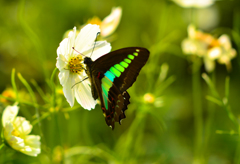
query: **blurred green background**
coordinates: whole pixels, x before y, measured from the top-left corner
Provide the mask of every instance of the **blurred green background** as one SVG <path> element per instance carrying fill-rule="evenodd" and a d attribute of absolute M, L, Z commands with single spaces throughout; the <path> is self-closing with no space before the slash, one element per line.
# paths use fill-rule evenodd
<path fill-rule="evenodd" d="M 187 56 L 182 53 L 181 46 L 181 41 L 187 37 L 187 27 L 191 22 L 191 16 L 193 12 L 197 15 L 193 20 L 199 29 L 212 34 L 217 37 L 224 33 L 228 34 L 233 42 L 233 47 L 238 51 L 240 44 L 239 36 L 240 28 L 240 1 L 217 1 L 209 7 L 201 9 L 183 8 L 171 1 L 163 0 L 118 0 L 67 0 L 30 1 L 8 0 L 0 0 L 0 93 L 11 87 L 11 73 L 13 68 L 27 80 L 35 92 L 39 106 L 40 117 L 47 116 L 34 126 L 32 134 L 41 135 L 42 153 L 35 157 L 28 156 L 7 148 L 0 150 L 0 162 L 6 164 L 17 163 L 21 164 L 30 163 L 127 163 L 150 163 L 183 164 L 194 163 L 229 164 L 237 161 L 240 152 L 237 147 L 239 140 L 238 128 L 232 123 L 224 109 L 206 100 L 206 96 L 211 94 L 207 85 L 200 76 L 201 91 L 200 95 L 203 112 L 202 116 L 203 120 L 202 146 L 200 151 L 202 162 L 196 162 L 195 133 L 192 90 L 192 64 Z M 150 49 L 150 58 L 133 86 L 129 90 L 131 98 L 126 114 L 127 118 L 122 121 L 122 125 L 116 124 L 115 129 L 111 130 L 106 124 L 99 105 L 91 111 L 84 110 L 77 102 L 72 110 L 61 93 L 61 88 L 56 74 L 54 80 L 56 87 L 56 106 L 57 112 L 53 112 L 50 78 L 56 64 L 56 50 L 62 40 L 63 34 L 68 30 L 81 25 L 94 16 L 98 16 L 101 20 L 109 15 L 113 6 L 122 6 L 122 19 L 114 35 L 114 39 L 111 43 L 113 50 L 133 46 L 140 46 Z M 229 103 L 235 117 L 239 117 L 239 105 L 240 91 L 239 82 L 240 60 L 238 56 L 232 60 L 232 71 L 228 72 L 224 65 L 217 64 L 214 73 L 208 75 L 215 78 L 216 88 L 220 96 L 224 98 L 225 82 L 225 77 L 230 76 L 230 90 Z M 20 115 L 25 117 L 32 122 L 36 120 L 36 112 L 34 106 L 20 102 Z M 28 92 L 16 75 L 16 83 L 23 100 L 32 103 Z M 147 103 L 144 99 L 145 93 L 149 93 L 155 98 L 155 103 Z M 42 89 L 49 102 L 43 100 L 37 91 L 38 87 Z M 159 75 L 164 76 L 164 72 L 168 71 L 165 79 L 159 81 Z M 0 113 L 6 106 L 6 102 L 1 102 Z M 207 72 L 202 65 L 201 73 Z M 9 100 L 9 105 L 15 102 Z M 235 133 L 230 135 L 231 130 Z"/>

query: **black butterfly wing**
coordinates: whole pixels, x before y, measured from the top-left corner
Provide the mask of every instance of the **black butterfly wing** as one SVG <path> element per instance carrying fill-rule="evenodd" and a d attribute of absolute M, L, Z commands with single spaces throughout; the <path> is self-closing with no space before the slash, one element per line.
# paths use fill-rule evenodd
<path fill-rule="evenodd" d="M 90 68 L 91 70 L 92 92 L 95 99 L 97 98 L 95 93 L 97 92 L 101 102 L 101 107 L 104 114 L 106 123 L 113 128 L 116 121 L 120 123 L 121 119 L 125 118 L 125 110 L 127 110 L 127 106 L 130 102 L 129 101 L 130 96 L 126 90 L 134 83 L 141 69 L 145 64 L 148 59 L 149 55 L 149 51 L 147 49 L 138 47 L 129 47 L 131 48 L 126 48 L 114 51 L 107 54 L 99 58 L 91 64 Z"/>
<path fill-rule="evenodd" d="M 94 62 L 91 69 L 97 72 L 105 73 L 110 70 L 109 69 L 113 67 L 117 69 L 118 71 L 117 73 L 121 72 L 119 77 L 118 77 L 114 74 L 115 78 L 114 79 L 114 83 L 118 89 L 122 92 L 128 89 L 135 82 L 140 70 L 144 66 L 147 61 L 149 56 L 149 52 L 147 49 L 139 47 L 128 47 L 130 48 L 125 48 L 114 51 L 111 52 L 99 58 L 95 61 Z M 119 65 L 123 67 L 125 71 L 118 70 L 119 69 L 113 66 L 115 65 Z M 121 64 L 125 65 L 125 67 L 121 65 Z M 112 73 L 114 72 L 109 71 Z"/>

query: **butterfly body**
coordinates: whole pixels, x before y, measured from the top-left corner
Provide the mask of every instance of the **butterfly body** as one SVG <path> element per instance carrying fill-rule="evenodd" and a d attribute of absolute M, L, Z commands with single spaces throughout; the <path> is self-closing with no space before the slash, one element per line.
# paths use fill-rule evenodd
<path fill-rule="evenodd" d="M 147 49 L 138 47 L 130 47 L 117 50 L 104 55 L 94 61 L 91 60 L 91 58 L 87 57 L 84 58 L 84 64 L 86 64 L 86 73 L 88 76 L 91 83 L 91 87 L 92 95 L 95 100 L 99 97 L 100 98 L 101 106 L 107 125 L 112 127 L 113 130 L 115 122 L 120 122 L 125 116 L 125 112 L 129 103 L 130 96 L 126 90 L 135 82 L 140 70 L 145 64 L 148 59 L 149 55 L 149 51 Z"/>

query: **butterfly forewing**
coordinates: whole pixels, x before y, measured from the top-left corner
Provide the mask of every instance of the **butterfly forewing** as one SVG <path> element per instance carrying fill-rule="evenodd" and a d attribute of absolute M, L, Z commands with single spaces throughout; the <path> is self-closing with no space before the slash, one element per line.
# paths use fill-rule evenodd
<path fill-rule="evenodd" d="M 111 76 L 109 77 L 115 76 L 114 79 L 114 83 L 120 90 L 122 92 L 126 90 L 135 82 L 140 70 L 145 64 L 148 59 L 149 55 L 149 51 L 147 49 L 138 47 L 131 47 L 129 48 L 125 48 L 111 52 L 99 58 L 93 63 L 92 67 L 94 71 L 105 73 L 105 74 Z"/>

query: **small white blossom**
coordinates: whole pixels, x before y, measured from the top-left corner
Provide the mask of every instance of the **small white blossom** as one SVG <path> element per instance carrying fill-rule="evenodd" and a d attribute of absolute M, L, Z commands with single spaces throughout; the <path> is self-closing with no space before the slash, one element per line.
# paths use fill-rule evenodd
<path fill-rule="evenodd" d="M 40 144 L 40 136 L 36 135 L 29 135 L 29 134 L 32 130 L 32 125 L 23 117 L 17 116 L 19 109 L 19 107 L 15 106 L 7 106 L 5 110 L 3 112 L 2 119 L 3 131 L 3 135 L 5 140 L 12 148 L 25 154 L 31 156 L 37 156 L 41 151 Z"/>
<path fill-rule="evenodd" d="M 76 32 L 76 36 L 79 32 L 79 29 L 83 28 L 86 24 L 90 24 L 97 25 L 99 26 L 101 31 L 100 35 L 101 39 L 104 39 L 109 37 L 117 28 L 120 22 L 122 14 L 122 8 L 120 7 L 113 7 L 111 13 L 106 17 L 102 20 L 99 17 L 95 16 L 90 19 L 83 25 L 78 28 Z M 69 30 L 64 33 L 63 38 L 67 38 L 70 31 L 72 31 L 73 30 Z"/>
<path fill-rule="evenodd" d="M 78 34 L 76 34 L 76 27 L 72 28 L 74 30 L 69 32 L 68 37 L 63 40 L 57 50 L 57 56 L 58 54 L 56 66 L 60 70 L 59 77 L 60 83 L 63 87 L 63 92 L 67 100 L 71 107 L 74 105 L 74 100 L 75 98 L 82 107 L 89 110 L 95 107 L 96 103 L 92 96 L 91 91 L 90 83 L 89 79 L 84 80 L 87 76 L 85 72 L 85 66 L 83 63 L 83 58 L 84 58 L 81 54 L 92 58 L 93 61 L 106 53 L 110 52 L 111 48 L 110 44 L 105 41 L 99 41 L 95 42 L 97 34 L 100 30 L 98 25 L 87 24 L 89 25 L 84 26 Z M 94 44 L 95 45 L 94 52 L 93 50 Z M 74 51 L 72 47 L 76 48 Z M 80 83 L 76 85 L 76 83 Z"/>
<path fill-rule="evenodd" d="M 203 58 L 204 64 L 205 64 L 205 68 L 208 72 L 212 72 L 215 68 L 215 60 L 216 60 L 221 64 L 225 64 L 228 70 L 232 69 L 231 68 L 231 59 L 233 59 L 236 55 L 236 50 L 232 48 L 231 42 L 228 36 L 224 34 L 217 39 L 212 36 L 212 35 L 196 30 L 196 29 L 193 25 L 189 25 L 188 28 L 188 38 L 184 39 L 182 43 L 182 49 L 185 54 L 190 55 L 196 55 Z"/>
<path fill-rule="evenodd" d="M 214 3 L 214 0 L 173 0 L 173 1 L 182 7 L 187 8 L 193 7 L 196 8 L 204 8 L 208 7 Z"/>

